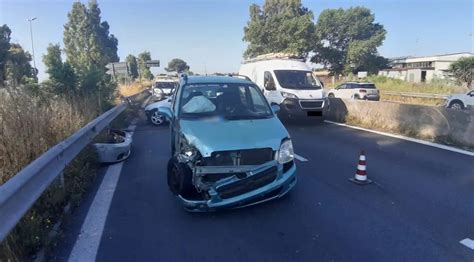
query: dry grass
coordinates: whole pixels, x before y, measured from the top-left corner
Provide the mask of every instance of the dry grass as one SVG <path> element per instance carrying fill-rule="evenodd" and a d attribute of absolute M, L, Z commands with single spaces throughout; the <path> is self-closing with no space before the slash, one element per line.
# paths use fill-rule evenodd
<path fill-rule="evenodd" d="M 52 97 L 44 94 L 39 96 L 32 96 L 20 91 L 7 89 L 0 93 L 0 185 L 6 182 L 24 167 L 50 148 L 66 138 L 96 117 L 99 113 L 95 100 L 82 98 L 69 101 L 58 97 Z M 59 220 L 62 215 L 62 208 L 69 202 L 78 201 L 87 186 L 93 178 L 95 174 L 93 163 L 90 159 L 94 155 L 90 151 L 81 153 L 64 171 L 65 183 L 62 187 L 55 182 L 49 188 L 28 212 L 0 246 L 0 262 L 5 258 L 8 261 L 22 261 L 29 260 L 38 250 L 47 243 L 47 236 L 55 222 Z"/>
<path fill-rule="evenodd" d="M 370 76 L 367 80 L 371 82 L 375 83 L 378 89 L 383 91 L 402 92 L 424 93 L 437 94 L 443 94 L 462 93 L 467 90 L 446 80 L 440 79 L 435 79 L 427 83 L 412 83 L 397 79 L 393 79 L 382 76 Z"/>
<path fill-rule="evenodd" d="M 65 100 L 60 98 L 48 99 L 38 97 L 34 97 L 18 91 L 11 91 L 0 94 L 0 185 L 4 183 L 25 166 L 51 147 L 64 139 L 80 128 L 91 120 L 97 115 L 96 106 L 88 101 L 83 100 L 70 103 Z"/>
<path fill-rule="evenodd" d="M 152 83 L 148 81 L 142 81 L 142 83 L 138 82 L 134 82 L 130 84 L 123 84 L 119 85 L 118 91 L 120 96 L 124 97 L 128 97 L 139 93 L 146 89 L 146 88 L 151 86 Z"/>
<path fill-rule="evenodd" d="M 404 96 L 392 95 L 383 94 L 382 92 L 381 97 L 381 101 L 385 101 L 401 103 L 408 104 L 422 105 L 433 106 L 442 106 L 446 103 L 446 99 L 430 98 L 409 97 Z"/>

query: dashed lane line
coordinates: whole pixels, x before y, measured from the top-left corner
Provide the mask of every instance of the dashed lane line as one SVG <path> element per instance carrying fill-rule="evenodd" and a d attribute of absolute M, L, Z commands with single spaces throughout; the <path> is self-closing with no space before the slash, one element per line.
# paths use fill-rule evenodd
<path fill-rule="evenodd" d="M 474 240 L 470 239 L 471 238 L 467 238 L 462 240 L 461 239 L 460 243 L 469 248 L 473 250 L 474 250 Z"/>
<path fill-rule="evenodd" d="M 294 154 L 294 158 L 302 162 L 306 162 L 309 160 L 297 154 Z"/>

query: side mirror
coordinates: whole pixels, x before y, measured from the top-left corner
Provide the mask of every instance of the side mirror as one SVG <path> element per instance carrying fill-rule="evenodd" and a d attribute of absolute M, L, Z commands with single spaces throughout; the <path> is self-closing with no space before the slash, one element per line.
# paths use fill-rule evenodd
<path fill-rule="evenodd" d="M 276 114 L 278 114 L 278 113 L 280 110 L 280 106 L 276 104 L 272 104 L 271 107 L 272 111 Z"/>
<path fill-rule="evenodd" d="M 172 119 L 173 115 L 172 110 L 171 112 L 171 108 L 167 107 L 158 107 L 158 111 L 164 115 L 168 120 Z"/>
<path fill-rule="evenodd" d="M 265 88 L 267 91 L 272 91 L 276 90 L 275 84 L 274 82 L 270 82 L 270 81 L 266 83 Z"/>

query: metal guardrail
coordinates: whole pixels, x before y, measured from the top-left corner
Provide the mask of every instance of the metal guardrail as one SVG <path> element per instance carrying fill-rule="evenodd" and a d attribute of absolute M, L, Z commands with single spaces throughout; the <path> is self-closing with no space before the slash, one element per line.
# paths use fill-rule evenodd
<path fill-rule="evenodd" d="M 449 96 L 447 95 L 439 94 L 421 93 L 403 92 L 395 92 L 387 91 L 383 91 L 380 93 L 387 95 L 401 96 L 408 97 L 426 98 L 445 99 Z"/>
<path fill-rule="evenodd" d="M 124 103 L 115 107 L 104 113 L 63 141 L 51 148 L 19 172 L 4 184 L 0 186 L 0 242 L 4 240 L 5 238 L 29 209 L 62 171 L 81 151 L 86 145 L 118 116 L 126 107 L 128 103 Z"/>

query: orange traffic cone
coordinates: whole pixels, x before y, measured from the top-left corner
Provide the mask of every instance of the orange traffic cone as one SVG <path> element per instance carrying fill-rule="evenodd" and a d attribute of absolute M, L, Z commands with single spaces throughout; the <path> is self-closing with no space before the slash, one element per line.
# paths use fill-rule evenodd
<path fill-rule="evenodd" d="M 349 179 L 350 181 L 359 185 L 366 185 L 372 183 L 373 181 L 367 178 L 366 169 L 366 159 L 365 152 L 363 149 L 360 154 L 359 160 L 355 176 L 354 178 Z"/>

